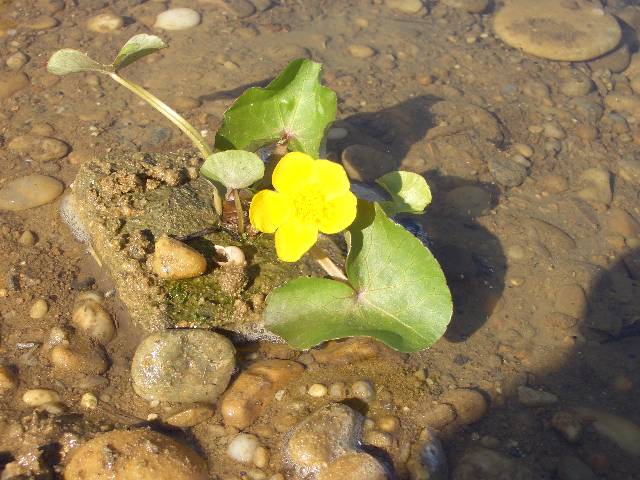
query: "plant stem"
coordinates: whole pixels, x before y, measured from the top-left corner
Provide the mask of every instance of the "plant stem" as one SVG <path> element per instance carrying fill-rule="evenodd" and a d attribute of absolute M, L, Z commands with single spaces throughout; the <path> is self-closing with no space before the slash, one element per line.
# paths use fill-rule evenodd
<path fill-rule="evenodd" d="M 348 281 L 347 277 L 339 267 L 330 259 L 325 251 L 321 248 L 315 245 L 308 251 L 311 255 L 317 262 L 326 272 L 330 276 L 338 280 L 344 281 Z"/>
<path fill-rule="evenodd" d="M 117 73 L 113 72 L 108 75 L 114 80 L 141 98 L 162 114 L 183 132 L 187 135 L 205 159 L 213 152 L 201 134 L 185 119 L 166 104 L 142 87 L 132 82 L 121 77 Z"/>
<path fill-rule="evenodd" d="M 244 213 L 238 189 L 233 189 L 232 192 L 234 199 L 236 209 L 236 213 L 238 222 L 238 231 L 240 235 L 244 234 L 245 230 Z"/>

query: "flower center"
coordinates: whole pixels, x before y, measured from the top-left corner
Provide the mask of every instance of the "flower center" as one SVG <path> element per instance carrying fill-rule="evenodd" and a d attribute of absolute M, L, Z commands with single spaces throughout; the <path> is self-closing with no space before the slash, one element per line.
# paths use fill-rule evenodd
<path fill-rule="evenodd" d="M 292 199 L 293 204 L 295 211 L 295 216 L 301 221 L 314 225 L 318 225 L 323 217 L 325 208 L 325 198 L 323 193 L 318 189 L 312 186 L 308 186 L 297 193 Z"/>

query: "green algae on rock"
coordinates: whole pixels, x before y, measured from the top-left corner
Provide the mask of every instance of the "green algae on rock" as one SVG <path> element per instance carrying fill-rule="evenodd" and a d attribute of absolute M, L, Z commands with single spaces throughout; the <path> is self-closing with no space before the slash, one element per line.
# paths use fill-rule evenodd
<path fill-rule="evenodd" d="M 273 242 L 262 236 L 250 236 L 244 241 L 234 232 L 224 228 L 212 205 L 214 186 L 197 174 L 201 159 L 187 151 L 163 154 L 135 154 L 128 156 L 112 155 L 83 164 L 71 188 L 71 194 L 64 204 L 62 213 L 80 240 L 87 242 L 115 281 L 119 294 L 134 322 L 146 331 L 154 331 L 173 326 L 194 326 L 222 328 L 253 338 L 267 334 L 261 324 L 262 302 L 256 301 L 287 280 L 304 275 L 318 274 L 322 271 L 311 261 L 289 264 L 278 261 L 273 250 Z M 188 279 L 162 281 L 154 275 L 150 266 L 154 240 L 165 234 L 182 240 L 207 258 L 208 268 L 202 276 Z M 240 246 L 251 263 L 247 270 L 218 266 L 215 245 L 235 245 Z M 333 246 L 334 254 L 339 255 L 337 247 Z"/>

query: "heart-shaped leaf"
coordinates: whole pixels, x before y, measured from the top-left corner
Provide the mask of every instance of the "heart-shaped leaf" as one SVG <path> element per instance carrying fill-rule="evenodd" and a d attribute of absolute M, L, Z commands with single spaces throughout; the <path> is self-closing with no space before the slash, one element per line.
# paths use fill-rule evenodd
<path fill-rule="evenodd" d="M 349 228 L 351 246 L 346 265 L 348 283 L 319 278 L 303 278 L 294 280 L 272 291 L 268 298 L 264 314 L 266 327 L 297 348 L 306 349 L 327 340 L 353 336 L 371 336 L 404 353 L 418 351 L 430 346 L 444 334 L 452 313 L 451 295 L 441 268 L 428 249 L 415 237 L 387 217 L 381 207 L 364 201 L 359 201 L 357 221 Z"/>
<path fill-rule="evenodd" d="M 106 73 L 110 72 L 110 67 L 99 63 L 92 59 L 87 55 L 77 50 L 71 49 L 63 49 L 55 52 L 50 58 L 47 64 L 47 70 L 52 74 L 61 76 L 69 74 L 90 71 L 96 71 Z"/>
<path fill-rule="evenodd" d="M 219 182 L 230 189 L 236 189 L 248 187 L 260 179 L 264 176 L 264 164 L 258 155 L 247 151 L 239 150 L 228 150 L 215 153 L 209 156 L 203 164 L 200 170 L 201 174 L 210 180 Z"/>
<path fill-rule="evenodd" d="M 127 66 L 141 58 L 167 47 L 164 41 L 155 35 L 143 34 L 138 34 L 129 39 L 121 49 L 113 63 L 113 67 L 118 70 Z"/>
<path fill-rule="evenodd" d="M 216 135 L 215 147 L 220 150 L 239 149 L 254 151 L 261 147 L 287 139 L 290 151 L 302 151 L 317 159 L 325 130 L 335 117 L 337 105 L 335 92 L 321 85 L 319 80 L 321 65 L 306 59 L 299 59 L 290 63 L 281 74 L 265 88 L 252 88 L 243 93 L 225 113 L 222 124 Z"/>
<path fill-rule="evenodd" d="M 389 216 L 391 216 L 401 213 L 410 213 L 421 214 L 432 199 L 431 191 L 426 181 L 422 176 L 412 172 L 400 171 L 394 171 L 384 175 L 376 180 L 376 183 L 385 189 L 391 196 L 392 201 L 385 201 L 380 203 L 382 207 Z"/>

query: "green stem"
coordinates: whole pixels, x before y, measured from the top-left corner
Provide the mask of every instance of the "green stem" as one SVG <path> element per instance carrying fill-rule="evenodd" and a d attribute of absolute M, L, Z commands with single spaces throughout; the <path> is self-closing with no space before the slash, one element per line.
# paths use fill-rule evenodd
<path fill-rule="evenodd" d="M 166 104 L 142 87 L 132 82 L 121 77 L 117 73 L 113 72 L 108 75 L 114 80 L 141 98 L 157 110 L 188 136 L 193 143 L 205 159 L 213 152 L 201 134 L 185 119 Z"/>
<path fill-rule="evenodd" d="M 245 231 L 244 213 L 238 189 L 233 189 L 232 192 L 234 199 L 236 209 L 236 213 L 238 222 L 238 231 L 240 235 L 244 235 Z"/>

